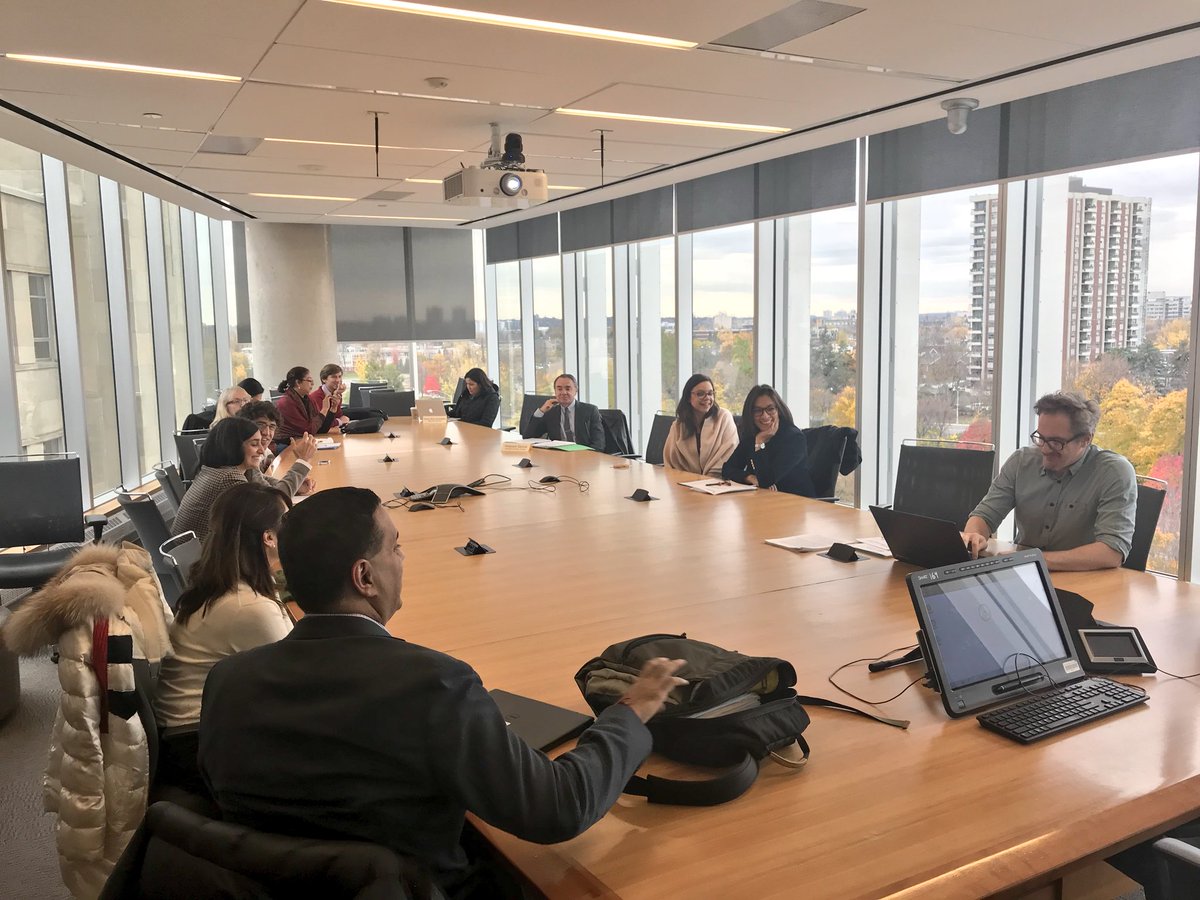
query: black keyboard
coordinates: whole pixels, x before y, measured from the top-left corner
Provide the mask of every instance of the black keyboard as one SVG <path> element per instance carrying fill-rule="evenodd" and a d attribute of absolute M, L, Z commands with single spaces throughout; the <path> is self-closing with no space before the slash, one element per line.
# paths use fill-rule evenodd
<path fill-rule="evenodd" d="M 1020 743 L 1028 743 L 1112 714 L 1146 701 L 1146 692 L 1142 689 L 1103 678 L 1087 678 L 1080 681 L 1039 692 L 1034 696 L 999 709 L 980 714 L 977 718 L 982 726 Z"/>

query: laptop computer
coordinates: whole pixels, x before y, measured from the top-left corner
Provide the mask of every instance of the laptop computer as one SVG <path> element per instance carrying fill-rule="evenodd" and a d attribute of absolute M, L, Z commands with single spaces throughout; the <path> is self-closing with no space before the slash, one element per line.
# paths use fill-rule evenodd
<path fill-rule="evenodd" d="M 446 419 L 446 412 L 444 402 L 441 398 L 432 398 L 424 397 L 416 400 L 413 408 L 413 412 L 420 420 L 442 419 Z"/>
<path fill-rule="evenodd" d="M 592 717 L 536 700 L 497 689 L 488 692 L 504 715 L 507 724 L 530 746 L 545 752 L 572 738 L 577 737 L 594 722 Z"/>
<path fill-rule="evenodd" d="M 924 568 L 932 568 L 970 560 L 970 555 L 956 525 L 949 521 L 898 511 L 887 507 L 869 506 L 870 510 L 892 554 L 896 559 Z"/>
<path fill-rule="evenodd" d="M 1025 743 L 1145 701 L 1145 692 L 1138 688 L 1086 675 L 1040 550 L 1030 549 L 1004 556 L 970 561 L 909 574 L 907 583 L 920 629 L 918 640 L 948 716 L 959 717 L 1010 701 L 1022 702 L 978 716 L 983 726 Z M 1052 713 L 1030 708 L 1039 703 L 1056 707 Z"/>

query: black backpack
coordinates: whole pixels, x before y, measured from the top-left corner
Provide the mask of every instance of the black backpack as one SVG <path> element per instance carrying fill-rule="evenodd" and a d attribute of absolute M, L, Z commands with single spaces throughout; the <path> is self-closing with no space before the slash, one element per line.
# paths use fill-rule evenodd
<path fill-rule="evenodd" d="M 676 674 L 689 682 L 671 691 L 666 708 L 647 723 L 655 752 L 671 759 L 700 766 L 733 767 L 728 773 L 706 781 L 664 779 L 654 776 L 633 776 L 624 792 L 646 797 L 649 802 L 688 805 L 716 805 L 744 794 L 757 777 L 759 761 L 767 757 L 796 770 L 806 764 L 810 750 L 802 735 L 810 720 L 802 703 L 844 710 L 903 728 L 909 723 L 885 718 L 835 702 L 795 694 L 796 672 L 791 664 L 778 658 L 750 657 L 680 635 L 652 634 L 614 644 L 579 670 L 575 679 L 587 703 L 598 714 L 622 696 L 650 658 L 686 659 L 686 665 Z M 802 755 L 800 760 L 778 753 L 796 743 Z"/>

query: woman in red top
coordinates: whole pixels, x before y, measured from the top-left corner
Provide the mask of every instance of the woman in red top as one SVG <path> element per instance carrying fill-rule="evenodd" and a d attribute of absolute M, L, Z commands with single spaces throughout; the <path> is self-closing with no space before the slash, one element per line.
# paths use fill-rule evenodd
<path fill-rule="evenodd" d="M 276 402 L 281 421 L 277 434 L 277 439 L 293 440 L 307 434 L 318 434 L 329 431 L 335 420 L 332 395 L 326 395 L 324 401 L 319 407 L 315 407 L 308 396 L 313 389 L 313 379 L 308 368 L 298 366 L 290 369 L 278 389 L 284 393 Z"/>

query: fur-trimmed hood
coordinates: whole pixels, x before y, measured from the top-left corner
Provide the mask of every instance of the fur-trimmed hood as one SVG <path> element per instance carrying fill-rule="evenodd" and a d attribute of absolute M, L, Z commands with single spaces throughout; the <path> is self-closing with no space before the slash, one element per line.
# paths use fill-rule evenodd
<path fill-rule="evenodd" d="M 31 655 L 48 645 L 56 643 L 64 632 L 101 618 L 108 618 L 132 611 L 139 623 L 146 658 L 152 662 L 160 660 L 170 649 L 167 631 L 172 618 L 163 598 L 147 552 L 136 545 L 126 542 L 118 546 L 99 544 L 85 546 L 41 589 L 27 598 L 11 615 L 0 630 L 0 643 L 19 655 Z"/>

